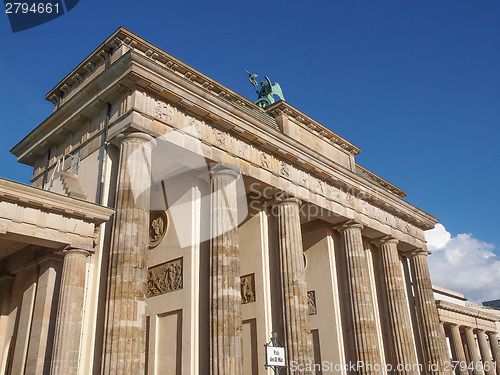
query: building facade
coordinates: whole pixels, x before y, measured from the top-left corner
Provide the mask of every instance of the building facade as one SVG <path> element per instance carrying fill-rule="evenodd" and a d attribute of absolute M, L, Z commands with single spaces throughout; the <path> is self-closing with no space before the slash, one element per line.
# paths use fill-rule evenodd
<path fill-rule="evenodd" d="M 438 313 L 445 332 L 450 356 L 456 373 L 460 375 L 476 374 L 497 375 L 498 371 L 497 365 L 500 361 L 500 353 L 498 344 L 500 339 L 498 333 L 500 329 L 500 311 L 487 308 L 468 302 L 462 294 L 438 287 L 434 287 L 435 296 L 438 309 Z"/>
<path fill-rule="evenodd" d="M 433 228 L 438 220 L 404 200 L 405 192 L 355 162 L 360 149 L 288 103 L 280 100 L 264 109 L 121 27 L 74 69 L 45 97 L 53 103 L 55 112 L 12 149 L 19 162 L 33 166 L 32 187 L 21 187 L 41 200 L 33 209 L 31 201 L 5 193 L 2 197 L 0 277 L 3 286 L 0 304 L 0 356 L 3 374 L 267 374 L 265 346 L 274 331 L 286 351 L 287 374 L 452 374 L 445 332 L 439 318 L 428 268 L 424 231 Z M 79 232 L 75 220 L 85 222 L 87 242 L 83 245 L 60 239 L 32 246 L 39 233 L 54 232 L 48 222 L 53 209 L 60 217 L 61 233 L 72 238 Z M 25 232 L 31 234 L 14 247 L 7 241 Z M 51 257 L 50 277 L 45 276 L 44 255 Z M 10 190 L 20 186 L 5 180 Z M 36 220 L 29 219 L 36 207 Z M 79 207 L 68 213 L 64 207 Z M 38 305 L 46 308 L 39 316 Z M 14 231 L 19 223 L 27 226 Z"/>

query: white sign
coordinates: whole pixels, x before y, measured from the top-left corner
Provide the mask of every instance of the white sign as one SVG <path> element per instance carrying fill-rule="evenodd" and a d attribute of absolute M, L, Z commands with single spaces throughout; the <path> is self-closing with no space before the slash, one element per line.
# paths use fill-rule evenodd
<path fill-rule="evenodd" d="M 267 366 L 286 367 L 285 360 L 285 349 L 284 347 L 280 347 L 266 346 L 266 358 Z"/>

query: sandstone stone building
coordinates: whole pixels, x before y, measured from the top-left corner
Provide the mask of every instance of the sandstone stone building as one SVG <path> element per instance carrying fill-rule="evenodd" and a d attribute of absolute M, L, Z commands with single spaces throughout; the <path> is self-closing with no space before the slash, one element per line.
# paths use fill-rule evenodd
<path fill-rule="evenodd" d="M 12 149 L 19 162 L 33 166 L 32 187 L 0 179 L 0 374 L 268 374 L 264 347 L 274 331 L 285 348 L 289 374 L 451 374 L 449 350 L 439 311 L 448 308 L 435 303 L 428 267 L 424 231 L 435 226 L 437 219 L 405 201 L 405 192 L 356 163 L 359 148 L 283 100 L 262 108 L 127 30 L 119 28 L 45 96 L 54 104 L 54 112 Z M 498 341 L 494 341 L 495 328 L 485 323 L 477 335 L 482 348 L 491 347 L 484 361 L 498 361 Z M 462 324 L 448 315 L 446 323 Z M 474 331 L 466 330 L 468 340 L 474 339 Z M 479 363 L 480 355 L 469 358 Z"/>
<path fill-rule="evenodd" d="M 498 370 L 495 364 L 500 363 L 500 352 L 498 348 L 500 325 L 500 311 L 470 303 L 462 294 L 435 286 L 434 291 L 439 317 L 445 331 L 450 357 L 459 364 L 456 368 L 456 373 L 460 375 L 468 375 L 474 368 L 477 373 L 488 375 L 496 375 Z"/>

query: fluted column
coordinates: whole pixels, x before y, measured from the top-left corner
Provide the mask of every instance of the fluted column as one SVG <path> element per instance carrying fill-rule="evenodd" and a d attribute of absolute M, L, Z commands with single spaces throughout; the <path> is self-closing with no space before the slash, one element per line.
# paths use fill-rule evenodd
<path fill-rule="evenodd" d="M 339 228 L 342 235 L 347 266 L 347 279 L 349 291 L 350 313 L 350 324 L 353 331 L 352 338 L 354 342 L 354 357 L 353 362 L 359 361 L 365 365 L 360 368 L 357 373 L 358 375 L 381 373 L 374 371 L 381 359 L 376 326 L 374 306 L 372 292 L 370 285 L 368 263 L 362 239 L 362 225 L 352 221 Z"/>
<path fill-rule="evenodd" d="M 55 325 L 57 314 L 59 293 L 61 278 L 61 271 L 63 264 L 61 256 L 54 254 L 48 254 L 37 260 L 38 268 L 38 278 L 36 284 L 36 290 L 31 321 L 31 326 L 29 336 L 29 343 L 24 372 L 25 374 L 36 375 L 47 374 L 50 368 L 53 345 Z"/>
<path fill-rule="evenodd" d="M 380 249 L 382 264 L 383 283 L 385 303 L 387 310 L 386 318 L 389 330 L 388 334 L 390 338 L 391 345 L 392 363 L 394 369 L 394 373 L 401 374 L 418 374 L 417 369 L 413 365 L 418 363 L 412 340 L 413 333 L 411 328 L 407 297 L 404 277 L 401 266 L 397 245 L 398 241 L 390 237 L 387 237 L 377 242 Z"/>
<path fill-rule="evenodd" d="M 496 373 L 491 352 L 486 333 L 482 330 L 478 330 L 477 335 L 479 347 L 483 364 L 484 372 L 488 375 L 496 375 Z"/>
<path fill-rule="evenodd" d="M 471 362 L 472 362 L 473 372 L 474 375 L 484 375 L 483 367 L 476 342 L 473 330 L 471 327 L 466 327 L 464 331 L 465 332 L 466 342 Z"/>
<path fill-rule="evenodd" d="M 298 365 L 304 364 L 304 366 L 313 362 L 313 355 L 312 338 L 310 330 L 310 321 L 308 307 L 307 291 L 304 264 L 302 239 L 299 212 L 300 200 L 293 198 L 284 198 L 278 205 L 278 233 L 280 264 L 280 277 L 282 293 L 283 325 L 288 364 L 293 362 Z M 295 374 L 303 374 L 308 372 L 296 371 Z"/>
<path fill-rule="evenodd" d="M 415 300 L 415 304 L 422 346 L 422 349 L 428 374 L 451 374 L 452 372 L 444 371 L 444 365 L 450 360 L 443 329 L 440 325 L 439 317 L 433 293 L 431 280 L 427 262 L 428 251 L 420 249 L 414 252 L 409 256 Z"/>
<path fill-rule="evenodd" d="M 212 182 L 211 210 L 210 275 L 210 318 L 211 322 L 210 333 L 211 375 L 243 375 L 242 340 L 241 296 L 240 285 L 240 267 L 237 212 L 237 194 L 235 182 L 239 175 L 236 171 L 228 168 L 223 165 L 218 165 L 211 170 Z"/>
<path fill-rule="evenodd" d="M 120 156 L 115 207 L 116 211 L 108 274 L 108 287 L 106 299 L 106 318 L 103 374 L 143 374 L 145 366 L 146 302 L 146 253 L 149 241 L 149 206 L 150 194 L 152 137 L 143 133 L 130 133 L 126 135 L 121 135 Z"/>
<path fill-rule="evenodd" d="M 461 336 L 459 326 L 456 324 L 452 324 L 450 327 L 450 339 L 452 350 L 454 356 L 454 360 L 458 362 L 456 370 L 458 375 L 468 375 L 467 366 L 467 360 L 465 354 Z"/>
<path fill-rule="evenodd" d="M 10 342 L 6 338 L 10 336 L 8 328 L 8 315 L 10 306 L 10 302 L 12 291 L 13 282 L 16 276 L 12 274 L 0 274 L 0 339 L 0 353 L 7 353 L 6 345 Z M 2 363 L 2 359 L 0 359 L 0 374 L 4 374 L 4 363 Z"/>
<path fill-rule="evenodd" d="M 71 248 L 64 251 L 65 255 L 63 265 L 60 288 L 53 349 L 50 373 L 52 375 L 60 375 L 77 374 L 80 348 L 80 342 L 82 331 L 82 323 L 84 304 L 87 258 L 90 254 L 87 250 L 75 249 Z"/>
<path fill-rule="evenodd" d="M 495 332 L 487 332 L 494 361 L 495 361 L 497 375 L 500 375 L 500 346 L 499 348 L 497 333 Z"/>

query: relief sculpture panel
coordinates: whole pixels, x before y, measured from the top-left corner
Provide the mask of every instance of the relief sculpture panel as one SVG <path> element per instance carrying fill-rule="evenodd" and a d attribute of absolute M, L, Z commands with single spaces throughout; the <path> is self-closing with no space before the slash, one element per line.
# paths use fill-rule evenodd
<path fill-rule="evenodd" d="M 307 293 L 308 303 L 309 315 L 316 315 L 317 313 L 316 299 L 315 295 L 315 291 L 314 290 L 312 291 L 308 291 Z"/>
<path fill-rule="evenodd" d="M 151 297 L 182 289 L 183 287 L 183 266 L 182 257 L 150 268 L 148 270 L 147 284 L 148 288 L 147 297 Z"/>
<path fill-rule="evenodd" d="M 151 211 L 150 214 L 149 240 L 149 245 L 150 249 L 154 248 L 160 244 L 167 230 L 168 220 L 165 211 Z"/>
<path fill-rule="evenodd" d="M 241 279 L 241 292 L 242 304 L 244 304 L 256 301 L 255 296 L 255 289 L 254 274 L 248 274 L 250 275 L 242 276 Z"/>

